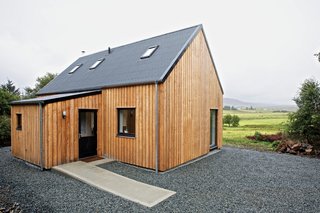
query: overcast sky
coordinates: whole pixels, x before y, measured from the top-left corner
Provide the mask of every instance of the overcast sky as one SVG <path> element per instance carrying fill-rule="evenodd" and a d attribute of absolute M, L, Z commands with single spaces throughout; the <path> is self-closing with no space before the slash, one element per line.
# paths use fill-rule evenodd
<path fill-rule="evenodd" d="M 19 0 L 0 0 L 0 84 L 10 79 L 20 88 L 34 85 L 36 78 L 48 72 L 60 73 L 81 55 L 82 49 L 88 54 L 105 49 L 109 46 L 114 47 L 150 37 L 203 23 L 204 28 L 225 93 L 225 97 L 234 98 L 252 102 L 261 102 L 281 104 L 292 104 L 292 99 L 301 83 L 307 78 L 313 77 L 320 81 L 320 64 L 314 54 L 320 51 L 320 0 L 270 0 L 260 1 L 256 0 L 226 1 L 175 1 L 171 0 L 151 1 L 144 0 L 134 1 L 110 0 L 106 1 L 90 0 L 85 1 L 75 0 L 69 1 L 51 0 Z"/>

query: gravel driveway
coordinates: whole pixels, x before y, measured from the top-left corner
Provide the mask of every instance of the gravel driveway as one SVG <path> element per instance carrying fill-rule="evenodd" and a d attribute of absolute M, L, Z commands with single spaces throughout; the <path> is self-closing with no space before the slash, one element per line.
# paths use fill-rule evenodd
<path fill-rule="evenodd" d="M 0 148 L 0 207 L 11 205 L 15 202 L 20 203 L 21 208 L 26 212 L 141 212 L 149 211 L 156 212 L 268 212 L 320 212 L 320 160 L 303 157 L 225 147 L 221 152 L 184 167 L 162 174 L 157 175 L 152 172 L 116 162 L 102 165 L 100 166 L 117 173 L 140 181 L 169 189 L 178 192 L 174 196 L 150 209 L 99 190 L 53 171 L 41 171 L 26 165 L 21 161 L 15 159 L 11 156 L 9 148 Z"/>

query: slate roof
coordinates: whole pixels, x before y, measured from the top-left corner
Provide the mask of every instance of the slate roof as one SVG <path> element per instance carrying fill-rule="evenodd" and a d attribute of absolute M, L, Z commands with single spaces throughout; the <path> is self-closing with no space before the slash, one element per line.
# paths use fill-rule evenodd
<path fill-rule="evenodd" d="M 53 95 L 43 96 L 35 98 L 22 100 L 14 101 L 11 102 L 11 105 L 17 105 L 36 104 L 42 104 L 54 102 L 79 97 L 101 93 L 101 91 L 97 90 L 93 91 L 89 91 L 72 93 L 59 94 Z"/>
<path fill-rule="evenodd" d="M 59 75 L 46 86 L 39 91 L 38 95 L 76 92 L 101 89 L 103 88 L 112 87 L 132 85 L 147 84 L 159 82 L 160 83 L 164 81 L 198 32 L 202 29 L 202 25 L 198 25 L 192 27 L 169 33 L 147 39 L 122 46 L 112 48 L 110 54 L 107 50 L 81 57 L 68 67 Z M 150 58 L 141 59 L 140 58 L 147 49 L 158 44 L 157 49 Z M 95 69 L 88 69 L 100 58 L 105 60 Z M 72 74 L 68 74 L 74 67 L 81 64 L 81 66 Z"/>

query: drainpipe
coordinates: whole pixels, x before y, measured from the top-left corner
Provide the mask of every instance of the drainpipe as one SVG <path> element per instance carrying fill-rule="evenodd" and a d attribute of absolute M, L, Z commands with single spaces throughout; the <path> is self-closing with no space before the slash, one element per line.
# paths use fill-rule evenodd
<path fill-rule="evenodd" d="M 155 171 L 157 175 L 158 173 L 158 162 L 159 164 L 158 157 L 159 159 L 158 152 L 159 143 L 158 128 L 158 82 L 155 82 Z"/>
<path fill-rule="evenodd" d="M 40 167 L 42 171 L 43 169 L 43 114 L 42 103 L 39 103 L 40 113 L 40 127 L 39 125 L 40 133 Z"/>

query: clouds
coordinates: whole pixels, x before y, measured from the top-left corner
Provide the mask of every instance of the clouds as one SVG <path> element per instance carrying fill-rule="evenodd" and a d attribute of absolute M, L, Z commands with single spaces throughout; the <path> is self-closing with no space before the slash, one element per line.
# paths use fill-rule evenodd
<path fill-rule="evenodd" d="M 242 99 L 248 101 L 263 102 L 290 103 L 299 85 L 304 79 L 312 76 L 320 80 L 320 64 L 312 54 L 320 51 L 320 31 L 319 26 L 320 15 L 317 10 L 320 6 L 319 1 L 255 1 L 251 0 L 237 1 L 193 1 L 175 2 L 166 0 L 157 2 L 144 1 L 74 1 L 20 1 L 16 0 L 0 2 L 0 84 L 8 78 L 16 82 L 17 86 L 22 87 L 33 85 L 37 76 L 42 75 L 46 72 L 60 72 L 80 56 L 83 49 L 88 54 L 105 49 L 109 46 L 114 47 L 164 33 L 201 23 L 203 24 L 225 92 L 225 96 Z"/>

